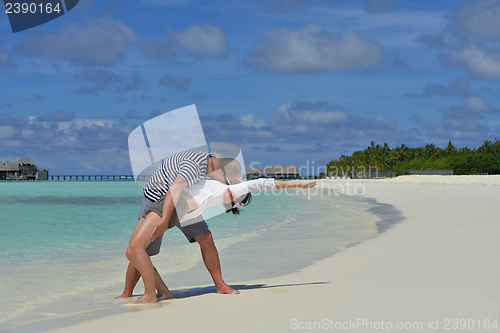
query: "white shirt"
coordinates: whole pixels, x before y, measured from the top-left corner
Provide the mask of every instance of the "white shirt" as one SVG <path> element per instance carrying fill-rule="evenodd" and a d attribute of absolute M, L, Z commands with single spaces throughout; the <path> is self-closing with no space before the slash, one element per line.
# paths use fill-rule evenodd
<path fill-rule="evenodd" d="M 183 191 L 191 195 L 199 207 L 185 215 L 180 222 L 182 226 L 188 225 L 184 222 L 197 217 L 203 213 L 205 219 L 218 215 L 225 211 L 223 206 L 221 205 L 224 201 L 224 192 L 229 188 L 235 198 L 250 192 L 267 191 L 277 190 L 274 179 L 261 178 L 254 180 L 248 181 L 233 185 L 227 185 L 215 180 L 202 180 Z"/>

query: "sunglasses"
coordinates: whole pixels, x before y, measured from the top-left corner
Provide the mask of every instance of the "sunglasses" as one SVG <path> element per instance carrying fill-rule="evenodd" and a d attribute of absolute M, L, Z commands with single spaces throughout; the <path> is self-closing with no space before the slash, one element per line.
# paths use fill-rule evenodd
<path fill-rule="evenodd" d="M 224 167 L 221 167 L 221 169 L 223 173 L 226 184 L 227 185 L 232 185 L 232 182 L 230 182 L 226 174 Z M 236 206 L 234 197 L 233 196 L 231 190 L 229 195 L 230 197 L 232 209 L 233 208 Z"/>
<path fill-rule="evenodd" d="M 226 174 L 224 167 L 221 167 L 221 169 L 223 173 L 226 184 L 227 185 L 232 185 L 232 182 L 230 182 Z"/>
<path fill-rule="evenodd" d="M 224 174 L 225 181 L 227 185 L 232 185 L 232 182 L 229 181 L 228 177 Z"/>

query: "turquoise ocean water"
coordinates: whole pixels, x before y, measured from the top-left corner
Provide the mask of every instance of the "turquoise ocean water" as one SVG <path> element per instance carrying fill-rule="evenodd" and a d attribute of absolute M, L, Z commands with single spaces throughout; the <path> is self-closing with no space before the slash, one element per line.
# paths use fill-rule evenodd
<path fill-rule="evenodd" d="M 132 182 L 108 181 L 47 181 L 43 182 L 0 182 L 0 330 L 33 332 L 64 325 L 64 318 L 78 316 L 89 319 L 91 314 L 116 313 L 128 311 L 122 300 L 112 298 L 121 293 L 127 264 L 124 253 L 137 219 L 142 189 Z M 376 227 L 377 217 L 367 212 L 374 205 L 367 201 L 351 197 L 321 194 L 317 188 L 309 192 L 264 192 L 254 196 L 252 204 L 244 209 L 240 216 L 220 215 L 207 221 L 214 236 L 221 259 L 224 278 L 228 284 L 290 273 L 352 245 L 377 235 Z M 153 259 L 154 263 L 173 292 L 180 297 L 190 288 L 213 284 L 203 265 L 198 245 L 188 243 L 182 233 L 174 227 L 165 234 L 161 253 Z M 136 289 L 136 295 L 143 291 L 142 280 Z"/>

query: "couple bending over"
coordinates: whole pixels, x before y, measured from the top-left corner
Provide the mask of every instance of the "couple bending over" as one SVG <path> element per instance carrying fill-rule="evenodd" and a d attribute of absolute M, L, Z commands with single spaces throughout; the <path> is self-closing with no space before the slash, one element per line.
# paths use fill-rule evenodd
<path fill-rule="evenodd" d="M 130 297 L 140 275 L 142 276 L 145 288 L 144 295 L 133 303 L 154 303 L 161 299 L 174 298 L 151 261 L 150 256 L 159 253 L 163 232 L 177 225 L 191 241 L 190 235 L 200 244 L 204 261 L 216 285 L 218 293 L 239 293 L 227 285 L 222 279 L 217 251 L 210 236 L 213 247 L 204 245 L 196 238 L 207 234 L 195 235 L 206 230 L 212 236 L 201 215 L 205 209 L 223 204 L 227 213 L 240 214 L 238 209 L 251 203 L 251 192 L 270 191 L 278 189 L 295 187 L 308 188 L 315 186 L 316 182 L 304 183 L 300 182 L 280 181 L 265 178 L 243 182 L 241 178 L 242 170 L 238 162 L 233 159 L 218 158 L 213 154 L 188 151 L 174 155 L 168 159 L 151 175 L 144 189 L 140 217 L 130 240 L 126 255 L 130 262 L 127 273 L 125 290 L 121 297 Z"/>

